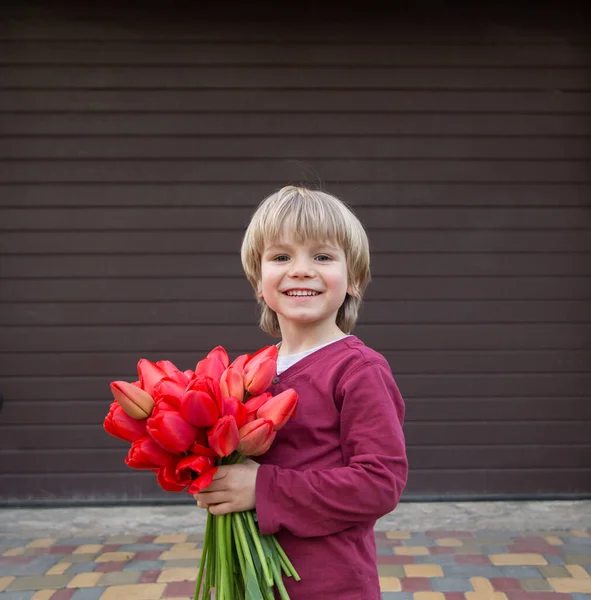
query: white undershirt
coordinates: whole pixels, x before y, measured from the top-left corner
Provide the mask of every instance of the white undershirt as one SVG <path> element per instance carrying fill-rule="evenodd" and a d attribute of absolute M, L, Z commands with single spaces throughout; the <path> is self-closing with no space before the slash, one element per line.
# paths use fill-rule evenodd
<path fill-rule="evenodd" d="M 308 350 L 298 353 L 290 355 L 282 356 L 278 356 L 277 361 L 277 374 L 279 375 L 290 367 L 298 362 L 307 356 L 315 352 L 324 347 L 334 343 L 339 340 L 344 338 L 338 338 L 338 339 L 318 346 Z M 349 337 L 348 335 L 343 337 Z"/>

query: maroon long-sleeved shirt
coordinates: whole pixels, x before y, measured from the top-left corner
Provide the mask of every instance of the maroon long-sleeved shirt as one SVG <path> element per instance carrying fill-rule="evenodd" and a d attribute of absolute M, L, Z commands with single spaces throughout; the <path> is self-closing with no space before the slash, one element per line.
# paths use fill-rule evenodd
<path fill-rule="evenodd" d="M 291 600 L 380 600 L 380 595 L 375 542 L 373 528 L 377 519 L 395 509 L 406 483 L 408 469 L 403 432 L 404 404 L 385 357 L 366 346 L 356 336 L 348 336 L 309 355 L 282 373 L 269 391 L 275 394 L 293 387 L 299 394 L 297 412 L 279 432 L 270 450 L 260 457 L 256 483 L 256 513 L 262 534 L 274 533 L 302 578 L 300 582 L 284 578 Z"/>

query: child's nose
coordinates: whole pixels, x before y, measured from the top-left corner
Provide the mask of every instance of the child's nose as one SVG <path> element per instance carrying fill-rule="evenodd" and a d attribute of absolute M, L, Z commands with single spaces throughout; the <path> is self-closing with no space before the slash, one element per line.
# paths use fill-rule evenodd
<path fill-rule="evenodd" d="M 308 260 L 304 258 L 294 259 L 291 264 L 290 276 L 295 277 L 309 277 L 313 275 L 313 267 L 312 263 Z"/>

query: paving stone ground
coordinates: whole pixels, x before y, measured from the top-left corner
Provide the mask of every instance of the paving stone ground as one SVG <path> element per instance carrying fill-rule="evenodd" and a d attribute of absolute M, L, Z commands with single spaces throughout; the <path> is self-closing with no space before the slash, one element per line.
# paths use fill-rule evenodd
<path fill-rule="evenodd" d="M 591 600 L 591 528 L 540 531 L 478 530 L 375 531 L 382 600 Z M 203 538 L 203 533 L 171 534 L 154 535 L 112 535 L 100 537 L 45 537 L 18 539 L 0 539 L 0 600 L 192 600 Z"/>

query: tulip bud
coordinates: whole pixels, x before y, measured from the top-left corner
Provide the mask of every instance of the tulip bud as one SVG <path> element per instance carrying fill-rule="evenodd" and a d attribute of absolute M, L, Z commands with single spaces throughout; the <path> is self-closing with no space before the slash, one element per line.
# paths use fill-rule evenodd
<path fill-rule="evenodd" d="M 130 467 L 138 469 L 156 469 L 164 465 L 175 456 L 165 450 L 156 442 L 150 436 L 146 435 L 133 443 L 124 462 Z"/>
<path fill-rule="evenodd" d="M 167 377 L 167 373 L 160 367 L 148 360 L 143 358 L 138 361 L 137 367 L 141 388 L 152 396 L 154 387 L 162 378 Z"/>
<path fill-rule="evenodd" d="M 240 402 L 242 402 L 244 397 L 244 383 L 242 375 L 240 371 L 234 367 L 229 366 L 222 375 L 220 381 L 220 386 L 222 397 L 231 397 L 235 398 Z"/>
<path fill-rule="evenodd" d="M 297 404 L 298 396 L 294 389 L 288 389 L 271 398 L 257 410 L 257 417 L 273 421 L 274 425 L 274 432 L 282 428 L 295 411 Z"/>
<path fill-rule="evenodd" d="M 256 420 L 243 426 L 239 431 L 240 437 L 240 441 L 237 448 L 238 452 L 246 456 L 257 456 L 263 453 L 261 451 L 267 444 L 270 437 L 276 437 L 273 429 L 274 425 L 272 421 L 264 419 L 256 419 Z"/>
<path fill-rule="evenodd" d="M 245 389 L 252 395 L 257 395 L 265 391 L 271 385 L 272 381 L 276 374 L 276 367 L 278 351 L 277 346 L 269 346 L 258 351 L 245 365 L 243 370 L 244 384 Z"/>
<path fill-rule="evenodd" d="M 158 405 L 147 422 L 147 432 L 154 440 L 164 448 L 172 453 L 179 454 L 188 450 L 194 442 L 197 434 L 197 429 L 192 425 L 183 419 L 180 413 L 175 410 L 162 410 Z"/>
<path fill-rule="evenodd" d="M 219 386 L 215 380 L 209 377 L 202 376 L 198 374 L 184 393 L 181 400 L 180 407 L 182 416 L 190 423 L 198 427 L 211 427 L 216 423 L 221 414 L 220 406 L 221 404 L 221 397 Z"/>
<path fill-rule="evenodd" d="M 154 399 L 156 403 L 165 402 L 179 410 L 181 404 L 181 400 L 187 386 L 167 377 L 158 382 L 154 387 Z"/>
<path fill-rule="evenodd" d="M 235 418 L 238 428 L 242 427 L 246 420 L 247 415 L 247 411 L 245 405 L 234 398 L 229 397 L 223 399 L 223 415 L 231 415 Z"/>
<path fill-rule="evenodd" d="M 154 406 L 154 401 L 151 395 L 142 389 L 130 383 L 123 381 L 115 381 L 110 383 L 110 387 L 114 397 L 128 415 L 135 419 L 145 419 L 150 416 Z"/>
<path fill-rule="evenodd" d="M 217 346 L 202 360 L 198 362 L 195 369 L 195 373 L 210 377 L 219 382 L 220 379 L 224 371 L 229 365 L 229 358 L 225 349 L 221 346 Z"/>
<path fill-rule="evenodd" d="M 188 382 L 187 376 L 176 367 L 171 361 L 165 360 L 160 360 L 155 365 L 165 372 L 166 377 L 178 383 L 183 386 L 186 386 Z"/>
<path fill-rule="evenodd" d="M 221 457 L 230 455 L 237 448 L 239 441 L 239 434 L 237 424 L 233 416 L 229 415 L 220 418 L 214 427 L 208 430 L 207 434 L 209 446 Z"/>
<path fill-rule="evenodd" d="M 118 402 L 112 402 L 109 412 L 104 420 L 103 427 L 110 435 L 126 441 L 133 442 L 147 435 L 146 432 L 146 420 L 138 420 L 131 417 L 126 413 Z"/>
<path fill-rule="evenodd" d="M 244 355 L 239 355 L 231 364 L 231 366 L 242 372 L 247 361 L 248 362 L 252 357 L 248 354 L 242 354 Z"/>

